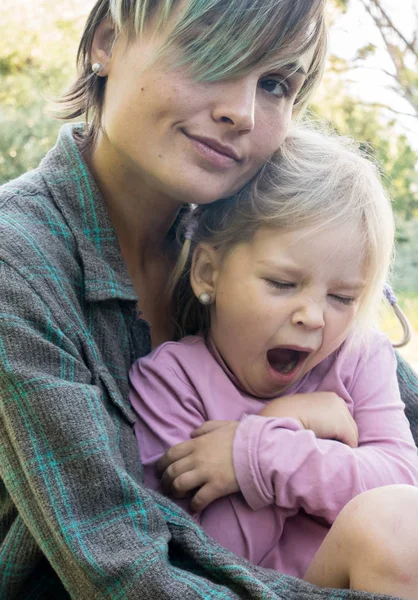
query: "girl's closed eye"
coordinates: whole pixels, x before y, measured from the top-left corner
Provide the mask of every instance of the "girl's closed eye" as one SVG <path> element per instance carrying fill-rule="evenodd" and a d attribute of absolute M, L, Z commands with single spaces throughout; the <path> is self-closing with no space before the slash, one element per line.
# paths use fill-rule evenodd
<path fill-rule="evenodd" d="M 294 288 L 296 284 L 292 283 L 293 282 L 288 282 L 276 280 L 266 278 L 265 280 L 268 286 L 277 289 L 285 290 Z"/>
<path fill-rule="evenodd" d="M 344 305 L 349 306 L 353 305 L 356 301 L 356 298 L 349 296 L 343 296 L 336 294 L 329 294 L 330 297 L 334 300 Z"/>

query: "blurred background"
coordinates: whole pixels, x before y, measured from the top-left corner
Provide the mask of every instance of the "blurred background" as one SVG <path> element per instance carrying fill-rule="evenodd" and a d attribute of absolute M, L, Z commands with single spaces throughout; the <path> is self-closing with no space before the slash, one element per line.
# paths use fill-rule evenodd
<path fill-rule="evenodd" d="M 353 136 L 365 144 L 379 161 L 385 173 L 385 183 L 392 198 L 397 225 L 397 252 L 394 275 L 392 283 L 399 300 L 417 335 L 401 352 L 418 371 L 418 3 L 414 0 L 328 0 L 328 15 L 330 27 L 330 54 L 324 80 L 314 99 L 311 113 L 326 121 L 339 132 Z M 63 91 L 75 75 L 75 55 L 85 19 L 95 2 L 88 0 L 1 0 L 0 11 L 0 184 L 35 167 L 54 142 L 61 123 L 52 118 L 50 100 Z M 383 308 L 381 325 L 395 342 L 401 337 L 401 331 L 390 310 Z"/>

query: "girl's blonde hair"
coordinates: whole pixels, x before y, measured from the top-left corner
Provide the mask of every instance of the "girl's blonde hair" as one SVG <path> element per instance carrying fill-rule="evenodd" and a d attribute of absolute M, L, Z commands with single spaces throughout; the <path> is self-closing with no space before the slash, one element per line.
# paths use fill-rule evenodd
<path fill-rule="evenodd" d="M 79 47 L 77 57 L 79 73 L 77 80 L 61 100 L 64 106 L 62 118 L 70 119 L 85 115 L 87 125 L 84 143 L 86 149 L 95 143 L 100 126 L 106 86 L 106 78 L 95 75 L 91 69 L 91 55 L 93 40 L 99 25 L 106 17 L 114 26 L 114 42 L 122 31 L 126 33 L 129 40 L 138 40 L 151 17 L 156 32 L 164 27 L 177 9 L 179 14 L 161 51 L 168 52 L 174 46 L 181 51 L 180 64 L 187 66 L 198 80 L 213 81 L 243 76 L 257 66 L 275 71 L 285 66 L 297 68 L 300 56 L 314 48 L 313 58 L 304 83 L 296 99 L 295 112 L 299 112 L 305 107 L 313 89 L 322 75 L 326 52 L 326 31 L 324 19 L 324 7 L 326 0 L 188 0 L 183 8 L 179 0 L 98 0 L 89 15 Z"/>
<path fill-rule="evenodd" d="M 317 228 L 318 234 L 331 225 L 362 228 L 361 251 L 367 273 L 367 284 L 359 300 L 359 306 L 354 323 L 357 335 L 366 332 L 365 325 L 377 310 L 389 272 L 393 255 L 394 223 L 390 200 L 382 185 L 378 167 L 360 151 L 359 147 L 350 139 L 295 125 L 274 157 L 245 188 L 235 196 L 196 208 L 183 218 L 178 236 L 184 236 L 185 231 L 193 232 L 191 239 L 185 239 L 170 285 L 178 337 L 207 329 L 210 325 L 208 308 L 200 304 L 192 291 L 189 279 L 192 254 L 199 243 L 209 243 L 222 253 L 226 253 L 236 244 L 249 241 L 260 227 L 269 227 L 284 231 Z"/>

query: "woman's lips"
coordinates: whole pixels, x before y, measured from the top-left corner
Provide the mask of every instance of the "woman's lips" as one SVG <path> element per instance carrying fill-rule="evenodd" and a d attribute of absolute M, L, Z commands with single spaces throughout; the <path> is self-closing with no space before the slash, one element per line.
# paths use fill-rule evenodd
<path fill-rule="evenodd" d="M 236 166 L 240 159 L 237 152 L 231 147 L 220 144 L 218 141 L 210 138 L 196 137 L 190 135 L 186 132 L 183 132 L 190 142 L 194 150 L 209 163 L 213 166 L 220 169 L 227 169 Z"/>

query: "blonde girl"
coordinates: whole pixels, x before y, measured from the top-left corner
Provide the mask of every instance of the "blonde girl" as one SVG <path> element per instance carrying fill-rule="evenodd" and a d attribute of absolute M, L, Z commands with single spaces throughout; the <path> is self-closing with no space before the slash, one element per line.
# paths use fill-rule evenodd
<path fill-rule="evenodd" d="M 418 495 L 418 458 L 397 386 L 395 357 L 388 339 L 372 327 L 388 276 L 393 250 L 394 225 L 390 202 L 381 183 L 376 167 L 347 141 L 302 128 L 294 128 L 270 162 L 238 195 L 194 210 L 185 219 L 185 242 L 174 280 L 174 294 L 181 341 L 165 343 L 131 369 L 131 401 L 139 417 L 136 431 L 148 486 L 171 493 L 220 544 L 260 566 L 267 567 L 329 587 L 353 588 L 418 599 L 418 582 L 415 566 L 404 564 L 405 552 L 418 549 L 406 525 Z M 408 512 L 398 514 L 397 543 L 404 550 L 394 554 L 388 545 L 394 533 L 386 526 L 387 512 L 381 508 L 386 494 L 388 507 L 394 494 L 408 502 Z M 380 553 L 371 552 L 370 539 L 379 539 Z M 157 460 L 163 475 L 161 484 L 155 470 Z M 332 523 L 344 536 L 328 533 Z M 381 491 L 359 495 L 384 485 Z M 388 484 L 406 484 L 401 490 Z M 366 519 L 374 506 L 373 521 Z"/>

